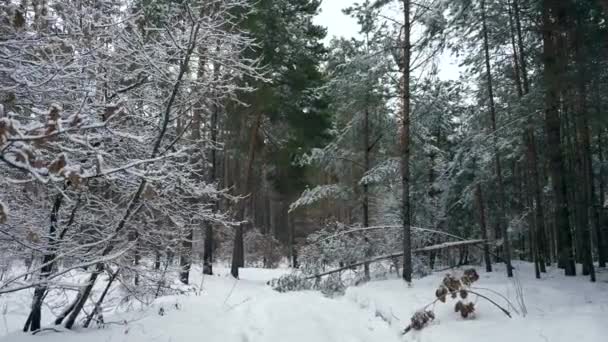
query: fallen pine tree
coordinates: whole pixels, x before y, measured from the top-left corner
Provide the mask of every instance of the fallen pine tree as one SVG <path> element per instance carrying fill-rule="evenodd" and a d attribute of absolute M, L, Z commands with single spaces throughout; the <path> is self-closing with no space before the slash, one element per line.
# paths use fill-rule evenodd
<path fill-rule="evenodd" d="M 304 279 L 307 280 L 314 279 L 340 272 L 359 266 L 366 264 L 369 264 L 385 260 L 392 259 L 403 256 L 405 254 L 401 252 L 376 257 L 364 260 L 359 262 L 351 263 L 345 266 L 336 269 L 321 273 L 305 277 Z M 412 250 L 412 253 L 419 253 L 428 252 L 446 249 L 451 248 L 462 247 L 466 246 L 477 245 L 485 242 L 485 240 L 475 239 L 477 240 L 470 240 L 447 242 L 439 244 L 424 247 Z"/>

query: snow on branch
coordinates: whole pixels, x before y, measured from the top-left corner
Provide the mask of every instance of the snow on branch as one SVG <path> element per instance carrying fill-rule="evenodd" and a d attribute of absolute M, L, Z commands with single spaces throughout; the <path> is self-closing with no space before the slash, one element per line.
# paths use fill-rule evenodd
<path fill-rule="evenodd" d="M 298 199 L 290 205 L 289 212 L 293 211 L 300 207 L 310 205 L 324 199 L 331 198 L 340 198 L 344 196 L 348 190 L 342 186 L 335 184 L 330 185 L 323 185 L 317 186 L 311 189 L 306 189 Z"/>

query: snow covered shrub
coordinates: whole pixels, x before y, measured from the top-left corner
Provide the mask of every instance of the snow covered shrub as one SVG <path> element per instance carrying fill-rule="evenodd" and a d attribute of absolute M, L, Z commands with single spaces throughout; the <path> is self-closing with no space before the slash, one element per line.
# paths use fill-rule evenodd
<path fill-rule="evenodd" d="M 426 326 L 435 319 L 435 315 L 432 311 L 428 310 L 424 311 L 419 311 L 414 314 L 411 318 L 411 322 L 410 327 L 415 330 L 420 330 Z"/>
<path fill-rule="evenodd" d="M 275 291 L 282 292 L 300 291 L 309 290 L 317 290 L 329 297 L 331 297 L 344 294 L 346 287 L 340 273 L 335 273 L 323 278 L 320 277 L 313 280 L 300 273 L 291 273 L 269 281 L 268 283 Z"/>
<path fill-rule="evenodd" d="M 417 278 L 422 278 L 431 274 L 433 272 L 432 271 L 429 266 L 428 259 L 427 257 L 421 257 L 413 256 L 412 259 L 413 272 L 413 276 Z"/>
<path fill-rule="evenodd" d="M 326 225 L 320 230 L 308 236 L 306 244 L 301 248 L 299 253 L 300 269 L 304 275 L 312 276 L 333 269 L 343 268 L 355 274 L 351 277 L 342 277 L 341 279 L 345 286 L 357 285 L 365 281 L 376 278 L 378 273 L 381 277 L 386 277 L 386 266 L 391 269 L 389 260 L 384 264 L 376 262 L 369 266 L 369 272 L 365 272 L 362 263 L 366 260 L 386 256 L 392 253 L 399 253 L 402 249 L 402 230 L 397 226 L 376 227 L 368 228 L 357 226 L 347 226 L 339 222 L 334 222 Z M 427 258 L 412 255 L 414 275 L 420 278 L 430 274 Z M 417 248 L 426 245 L 429 240 L 429 234 L 422 232 L 416 232 L 413 237 L 413 246 Z M 348 267 L 354 264 L 359 264 L 359 266 Z"/>
<path fill-rule="evenodd" d="M 275 291 L 282 292 L 299 291 L 312 289 L 313 283 L 309 280 L 299 274 L 291 273 L 282 276 L 276 279 L 273 279 L 268 283 Z"/>
<path fill-rule="evenodd" d="M 264 234 L 257 228 L 246 231 L 244 238 L 244 243 L 246 256 L 245 260 L 253 266 L 261 266 L 267 268 L 273 268 L 277 267 L 282 258 L 286 255 L 284 246 L 271 234 Z"/>
<path fill-rule="evenodd" d="M 322 291 L 320 292 L 329 297 L 332 297 L 345 294 L 346 286 L 340 274 L 336 273 L 328 276 L 316 284 L 315 289 Z"/>
<path fill-rule="evenodd" d="M 300 268 L 304 274 L 313 275 L 319 273 L 329 268 L 333 268 L 342 267 L 371 258 L 371 257 L 385 253 L 394 249 L 386 243 L 386 231 L 381 230 L 373 232 L 360 231 L 361 227 L 357 226 L 347 226 L 339 222 L 333 222 L 328 224 L 320 230 L 308 236 L 306 245 L 300 249 Z"/>

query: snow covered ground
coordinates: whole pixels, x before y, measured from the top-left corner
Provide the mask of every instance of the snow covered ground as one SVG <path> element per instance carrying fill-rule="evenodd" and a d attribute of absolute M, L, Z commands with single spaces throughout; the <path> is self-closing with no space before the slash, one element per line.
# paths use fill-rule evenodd
<path fill-rule="evenodd" d="M 278 293 L 268 287 L 265 282 L 289 270 L 242 269 L 242 280 L 236 281 L 229 277 L 227 269 L 215 269 L 218 275 L 204 277 L 202 295 L 193 294 L 159 298 L 152 306 L 105 314 L 106 327 L 71 331 L 44 331 L 34 336 L 18 332 L 24 321 L 29 300 L 26 293 L 0 296 L 0 342 L 46 341 L 55 342 L 152 342 L 156 341 L 169 342 L 272 342 L 276 341 L 305 342 L 355 342 L 376 341 L 457 342 L 461 341 L 590 342 L 604 341 L 608 333 L 608 272 L 600 273 L 598 283 L 592 284 L 584 277 L 564 278 L 559 271 L 552 270 L 541 280 L 535 280 L 529 264 L 516 264 L 518 279 L 523 288 L 528 313 L 527 317 L 515 316 L 511 319 L 485 301 L 478 299 L 476 317 L 464 320 L 453 311 L 453 302 L 435 304 L 436 320 L 422 331 L 412 331 L 402 337 L 401 332 L 414 312 L 433 301 L 435 291 L 445 271 L 415 281 L 411 288 L 398 279 L 374 281 L 358 287 L 349 288 L 344 296 L 331 299 L 312 291 Z M 479 269 L 480 279 L 475 286 L 500 292 L 515 302 L 515 283 L 505 277 L 503 270 L 499 265 L 495 273 L 486 273 Z M 485 290 L 480 291 L 506 306 L 504 299 Z M 52 318 L 47 307 L 44 316 L 48 322 Z M 200 275 L 193 274 L 193 282 L 200 282 Z"/>

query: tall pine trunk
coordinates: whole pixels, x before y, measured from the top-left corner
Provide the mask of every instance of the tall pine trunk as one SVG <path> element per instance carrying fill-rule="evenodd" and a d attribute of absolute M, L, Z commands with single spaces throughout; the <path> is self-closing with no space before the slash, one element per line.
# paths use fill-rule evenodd
<path fill-rule="evenodd" d="M 485 264 L 486 272 L 492 272 L 492 267 L 490 255 L 488 239 L 484 205 L 481 185 L 478 182 L 476 185 L 475 193 L 478 211 L 479 211 L 479 220 L 482 238 L 485 241 L 483 247 L 484 260 Z"/>
<path fill-rule="evenodd" d="M 513 276 L 511 261 L 511 250 L 510 241 L 507 229 L 506 214 L 506 208 L 505 210 L 506 201 L 501 161 L 498 145 L 496 114 L 494 99 L 492 77 L 489 51 L 488 32 L 486 18 L 485 0 L 481 0 L 481 5 L 482 27 L 485 61 L 487 77 L 487 88 L 489 101 L 491 128 L 490 133 L 493 139 L 492 140 L 494 152 L 495 171 L 496 175 L 498 196 L 498 217 L 503 243 L 503 257 L 506 264 L 507 274 L 510 278 Z"/>
<path fill-rule="evenodd" d="M 401 91 L 402 109 L 401 148 L 401 175 L 402 195 L 401 212 L 403 224 L 403 253 L 404 251 L 402 277 L 407 282 L 411 282 L 412 278 L 411 228 L 410 183 L 410 89 L 410 61 L 411 57 L 410 34 L 410 0 L 403 0 L 403 10 L 404 20 L 402 49 L 403 56 L 401 68 L 402 68 L 402 87 Z"/>
<path fill-rule="evenodd" d="M 582 23 L 577 19 L 574 41 L 577 67 L 577 90 L 576 103 L 577 111 L 576 115 L 577 125 L 577 155 L 580 160 L 580 179 L 584 185 L 580 187 L 581 197 L 581 226 L 579 227 L 582 243 L 583 274 L 589 275 L 592 282 L 596 281 L 592 255 L 591 232 L 591 218 L 593 215 L 593 188 L 591 184 L 593 181 L 593 176 L 591 160 L 590 134 L 586 101 L 587 87 L 587 74 L 585 64 L 585 53 L 581 45 L 583 40 Z"/>
<path fill-rule="evenodd" d="M 364 142 L 363 146 L 364 150 L 364 175 L 368 172 L 370 168 L 370 152 L 369 129 L 369 110 L 366 108 L 364 112 Z M 363 201 L 362 205 L 363 217 L 363 227 L 369 227 L 369 186 L 366 182 L 363 185 Z M 370 280 L 370 272 L 369 263 L 364 263 L 364 276 L 366 280 Z M 365 257 L 367 258 L 371 257 L 370 250 L 369 242 L 366 237 L 366 244 Z"/>
<path fill-rule="evenodd" d="M 597 134 L 598 146 L 598 153 L 600 168 L 598 178 L 599 204 L 597 209 L 596 228 L 596 232 L 598 243 L 598 249 L 599 267 L 606 267 L 606 263 L 608 262 L 608 242 L 606 241 L 608 231 L 606 231 L 606 216 L 604 206 L 606 200 L 605 195 L 605 172 L 603 146 L 603 132 L 604 128 L 600 127 Z"/>
<path fill-rule="evenodd" d="M 558 243 L 558 262 L 564 269 L 566 275 L 572 276 L 576 274 L 572 241 L 572 235 L 570 230 L 568 206 L 568 194 L 565 176 L 565 170 L 560 132 L 560 113 L 559 113 L 561 86 L 560 68 L 562 56 L 558 48 L 558 40 L 562 39 L 557 28 L 565 15 L 563 6 L 559 6 L 554 0 L 543 0 L 542 16 L 543 22 L 542 33 L 543 37 L 543 81 L 545 85 L 545 129 L 547 137 L 547 151 L 549 162 L 549 169 L 554 199 L 555 230 L 557 235 Z"/>
<path fill-rule="evenodd" d="M 538 154 L 536 146 L 536 139 L 534 131 L 534 123 L 531 116 L 529 114 L 525 131 L 525 142 L 527 159 L 528 171 L 531 178 L 534 196 L 534 202 L 536 238 L 539 262 L 541 272 L 546 272 L 545 262 L 548 257 L 547 248 L 547 238 L 545 226 L 544 207 L 542 196 L 542 188 L 540 180 L 538 160 Z M 520 15 L 519 0 L 513 0 L 513 17 L 515 24 L 520 63 L 519 63 L 523 88 L 523 96 L 529 95 L 529 80 L 527 71 L 526 50 L 523 41 L 522 29 Z"/>
<path fill-rule="evenodd" d="M 217 185 L 218 163 L 217 157 L 218 139 L 218 128 L 220 105 L 214 102 L 212 111 L 210 132 L 211 134 L 211 141 L 210 158 L 211 168 L 209 174 L 209 183 Z M 205 231 L 203 255 L 203 274 L 212 275 L 213 251 L 214 244 L 213 231 L 213 225 L 211 221 L 205 221 Z M 218 80 L 221 65 L 214 63 L 214 79 Z M 217 212 L 219 203 L 215 200 L 212 200 L 212 215 Z M 219 52 L 220 47 L 218 45 L 215 50 Z"/>
<path fill-rule="evenodd" d="M 244 266 L 244 244 L 243 240 L 246 215 L 245 212 L 251 197 L 250 193 L 253 173 L 253 166 L 255 158 L 259 131 L 262 121 L 262 112 L 258 109 L 251 132 L 249 147 L 249 152 L 244 180 L 242 182 L 242 189 L 241 193 L 243 196 L 247 196 L 240 205 L 237 218 L 240 222 L 236 228 L 234 240 L 231 267 L 231 275 L 235 278 L 239 278 L 239 268 Z"/>

